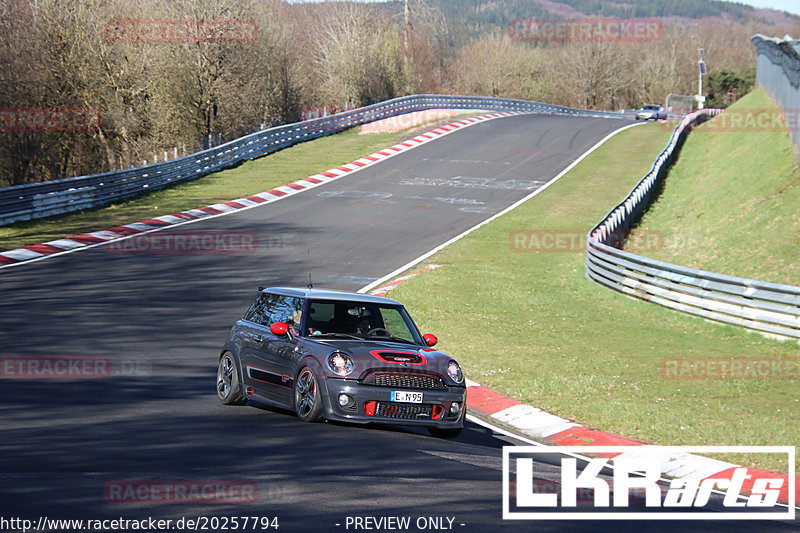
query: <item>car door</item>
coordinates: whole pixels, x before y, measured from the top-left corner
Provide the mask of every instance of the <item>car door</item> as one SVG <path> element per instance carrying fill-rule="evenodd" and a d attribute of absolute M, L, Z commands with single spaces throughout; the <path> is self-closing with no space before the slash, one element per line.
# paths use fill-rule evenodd
<path fill-rule="evenodd" d="M 281 405 L 290 407 L 294 381 L 293 356 L 299 345 L 292 335 L 274 335 L 269 327 L 276 322 L 285 322 L 297 332 L 303 302 L 301 298 L 269 293 L 261 293 L 246 316 L 242 330 L 242 366 L 247 383 L 254 388 L 257 394 Z"/>

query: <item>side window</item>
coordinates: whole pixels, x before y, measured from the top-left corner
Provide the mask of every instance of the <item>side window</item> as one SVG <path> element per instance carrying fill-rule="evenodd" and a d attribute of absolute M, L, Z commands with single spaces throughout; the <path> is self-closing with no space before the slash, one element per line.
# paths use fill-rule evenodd
<path fill-rule="evenodd" d="M 270 326 L 276 322 L 285 322 L 290 325 L 295 325 L 299 331 L 303 299 L 273 294 L 260 293 L 245 315 L 244 319 L 266 326 Z"/>
<path fill-rule="evenodd" d="M 268 316 L 268 310 L 270 306 L 270 299 L 275 296 L 261 292 L 258 295 L 255 300 L 248 310 L 244 317 L 244 319 L 255 323 L 267 325 Z"/>
<path fill-rule="evenodd" d="M 291 326 L 295 326 L 298 332 L 301 319 L 302 307 L 303 299 L 284 296 L 273 295 L 274 301 L 270 302 L 268 322 L 267 326 L 277 322 L 285 322 Z"/>

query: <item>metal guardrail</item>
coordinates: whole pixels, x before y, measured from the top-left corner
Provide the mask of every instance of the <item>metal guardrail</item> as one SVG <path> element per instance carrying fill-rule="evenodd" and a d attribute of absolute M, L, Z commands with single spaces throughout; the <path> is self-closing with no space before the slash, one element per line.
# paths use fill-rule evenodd
<path fill-rule="evenodd" d="M 628 295 L 712 320 L 741 326 L 782 337 L 800 338 L 800 287 L 735 277 L 666 263 L 623 251 L 617 247 L 650 204 L 659 185 L 666 177 L 669 168 L 676 159 L 685 139 L 693 126 L 719 113 L 719 110 L 702 110 L 686 116 L 675 129 L 667 146 L 657 158 L 651 169 L 622 202 L 609 212 L 587 235 L 586 276 L 597 283 Z"/>
<path fill-rule="evenodd" d="M 436 108 L 479 109 L 498 111 L 523 111 L 620 118 L 633 118 L 622 113 L 591 111 L 522 100 L 497 98 L 443 95 L 413 95 L 395 99 L 329 116 L 267 129 L 239 138 L 216 147 L 169 161 L 123 170 L 38 183 L 0 188 L 0 227 L 15 222 L 46 217 L 105 205 L 209 174 L 299 143 L 342 131 L 351 127 L 402 114 Z"/>

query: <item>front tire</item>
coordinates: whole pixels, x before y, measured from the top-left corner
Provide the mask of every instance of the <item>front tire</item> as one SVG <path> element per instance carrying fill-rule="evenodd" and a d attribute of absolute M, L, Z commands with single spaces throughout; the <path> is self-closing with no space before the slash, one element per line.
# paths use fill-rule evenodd
<path fill-rule="evenodd" d="M 322 418 L 323 405 L 317 378 L 310 367 L 304 367 L 299 374 L 295 384 L 295 411 L 299 419 L 306 422 L 319 422 Z"/>
<path fill-rule="evenodd" d="M 217 375 L 217 392 L 219 400 L 225 405 L 242 405 L 246 402 L 246 398 L 242 395 L 239 380 L 237 367 L 233 355 L 229 352 L 225 352 L 220 359 Z"/>

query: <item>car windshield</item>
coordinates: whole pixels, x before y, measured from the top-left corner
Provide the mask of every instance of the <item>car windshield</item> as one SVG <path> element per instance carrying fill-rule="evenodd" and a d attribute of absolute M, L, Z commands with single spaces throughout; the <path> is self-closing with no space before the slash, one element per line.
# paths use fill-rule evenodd
<path fill-rule="evenodd" d="M 423 344 L 420 335 L 403 306 L 397 306 L 359 302 L 312 300 L 309 304 L 309 314 L 306 328 L 308 335 L 335 338 L 353 338 L 375 340 L 387 340 L 417 344 Z"/>
<path fill-rule="evenodd" d="M 661 108 L 657 105 L 648 105 L 643 108 L 646 110 L 654 110 L 656 111 L 660 109 Z"/>

